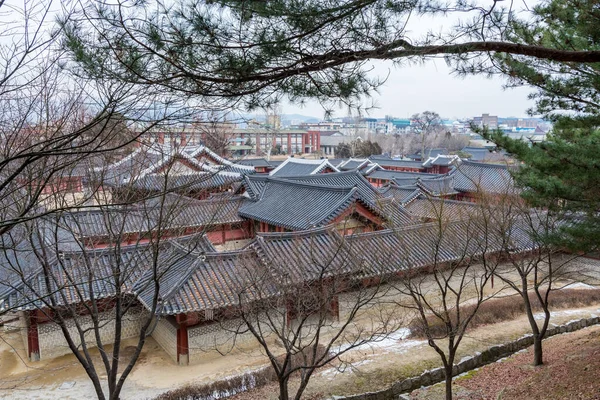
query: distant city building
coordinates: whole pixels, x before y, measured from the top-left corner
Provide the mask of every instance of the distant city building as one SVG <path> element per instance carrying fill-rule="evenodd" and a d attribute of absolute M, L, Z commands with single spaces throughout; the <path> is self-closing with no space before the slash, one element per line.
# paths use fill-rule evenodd
<path fill-rule="evenodd" d="M 486 126 L 491 129 L 497 129 L 499 125 L 498 120 L 498 116 L 493 116 L 489 114 L 482 114 L 482 116 L 480 117 L 476 117 L 473 119 L 473 123 L 475 126 L 482 127 Z"/>
<path fill-rule="evenodd" d="M 276 150 L 281 154 L 286 154 L 290 155 L 300 153 L 312 153 L 318 151 L 320 146 L 320 131 L 316 130 L 290 129 L 270 129 L 261 127 L 250 129 L 234 129 L 231 141 L 234 143 L 244 143 L 244 146 L 252 146 L 255 154 L 260 155 L 267 154 L 270 148 L 272 153 Z"/>

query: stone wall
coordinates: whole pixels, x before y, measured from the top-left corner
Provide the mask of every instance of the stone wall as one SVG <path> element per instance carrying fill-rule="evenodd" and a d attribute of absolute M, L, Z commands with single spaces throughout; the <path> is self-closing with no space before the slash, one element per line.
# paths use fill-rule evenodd
<path fill-rule="evenodd" d="M 442 367 L 423 372 L 418 376 L 402 380 L 393 384 L 390 388 L 375 392 L 366 393 L 344 397 L 339 396 L 335 399 L 342 400 L 386 400 L 397 399 L 399 395 L 422 387 L 427 386 L 443 381 L 445 378 L 445 373 Z M 453 376 L 455 376 L 496 361 L 533 345 L 533 335 L 528 335 L 514 341 L 504 344 L 490 347 L 486 350 L 471 357 L 466 357 L 453 367 Z M 600 323 L 600 317 L 594 317 L 575 321 L 548 329 L 546 338 L 559 334 L 576 331 Z"/>
<path fill-rule="evenodd" d="M 55 322 L 42 323 L 38 325 L 38 333 L 40 353 L 40 359 L 47 359 L 60 356 L 71 352 L 60 328 Z M 122 338 L 126 339 L 140 334 L 140 325 L 142 314 L 140 309 L 130 310 L 123 318 L 122 325 Z M 100 326 L 100 338 L 105 345 L 114 343 L 114 331 L 115 317 L 114 310 L 99 314 Z M 80 345 L 79 333 L 74 320 L 69 320 L 67 324 L 69 332 L 76 345 Z M 85 341 L 88 347 L 96 347 L 96 342 L 94 331 L 91 329 L 85 334 Z M 92 327 L 92 322 L 89 316 L 79 317 L 77 320 L 83 329 Z"/>
<path fill-rule="evenodd" d="M 166 318 L 157 319 L 152 320 L 152 325 L 154 328 L 151 335 L 176 364 L 177 362 L 177 329 L 174 323 Z"/>

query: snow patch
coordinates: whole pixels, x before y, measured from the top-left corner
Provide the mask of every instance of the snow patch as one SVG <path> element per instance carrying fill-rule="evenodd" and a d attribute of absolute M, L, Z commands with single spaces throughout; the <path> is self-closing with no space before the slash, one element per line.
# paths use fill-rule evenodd
<path fill-rule="evenodd" d="M 566 316 L 582 314 L 588 313 L 590 311 L 583 309 L 572 309 L 570 310 L 550 311 L 550 316 L 551 318 L 555 317 Z M 535 314 L 534 315 L 534 319 L 537 320 L 542 320 L 546 317 L 544 313 L 537 313 Z"/>
<path fill-rule="evenodd" d="M 577 282 L 568 285 L 563 288 L 564 289 L 587 289 L 585 290 L 594 289 L 598 289 L 595 286 L 581 282 Z"/>
<path fill-rule="evenodd" d="M 427 342 L 423 340 L 407 340 L 411 332 L 409 328 L 402 328 L 387 335 L 382 335 L 374 337 L 372 341 L 362 344 L 350 349 L 351 344 L 340 345 L 336 352 L 345 351 L 373 351 L 378 350 L 383 353 L 396 353 L 401 354 L 412 348 L 416 347 Z"/>

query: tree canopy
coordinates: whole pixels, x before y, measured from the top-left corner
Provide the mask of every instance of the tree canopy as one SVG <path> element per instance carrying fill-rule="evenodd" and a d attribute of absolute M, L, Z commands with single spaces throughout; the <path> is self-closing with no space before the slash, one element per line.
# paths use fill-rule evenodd
<path fill-rule="evenodd" d="M 499 132 L 484 132 L 486 136 L 517 157 L 523 164 L 515 176 L 524 188 L 523 196 L 534 206 L 542 207 L 571 216 L 577 224 L 568 225 L 555 240 L 564 245 L 582 250 L 593 250 L 597 248 L 600 237 L 600 194 L 598 190 L 600 186 L 600 101 L 600 63 L 565 63 L 552 60 L 531 60 L 518 56 L 505 54 L 494 57 L 499 70 L 510 77 L 512 85 L 529 85 L 537 89 L 530 97 L 537 100 L 530 113 L 543 115 L 554 122 L 554 128 L 543 143 L 534 145 L 511 139 Z M 551 0 L 534 8 L 535 20 L 530 24 L 514 22 L 508 38 L 516 43 L 536 43 L 559 50 L 580 51 L 597 51 L 600 47 L 600 11 L 596 0 Z"/>
<path fill-rule="evenodd" d="M 89 2 L 78 14 L 62 21 L 66 34 L 63 44 L 71 53 L 82 73 L 94 76 L 163 87 L 167 90 L 210 99 L 216 103 L 240 101 L 248 108 L 266 106 L 284 96 L 297 100 L 308 97 L 326 101 L 339 99 L 350 100 L 369 93 L 381 83 L 380 79 L 368 76 L 368 66 L 364 61 L 373 59 L 402 60 L 419 60 L 424 57 L 441 56 L 468 68 L 478 65 L 469 55 L 512 54 L 564 62 L 600 62 L 600 51 L 595 48 L 556 47 L 548 40 L 515 40 L 515 34 L 509 34 L 510 27 L 520 27 L 516 15 L 509 7 L 503 9 L 496 1 L 486 9 L 471 1 L 448 2 L 428 0 L 404 1 L 374 0 L 279 0 L 267 1 L 226 0 L 216 1 L 188 0 L 172 3 L 155 2 L 150 5 L 143 1 L 114 0 L 110 2 Z M 421 15 L 463 15 L 463 19 L 449 32 L 436 34 L 432 32 L 421 36 L 412 33 L 408 26 Z M 521 24 L 528 27 L 529 20 Z"/>

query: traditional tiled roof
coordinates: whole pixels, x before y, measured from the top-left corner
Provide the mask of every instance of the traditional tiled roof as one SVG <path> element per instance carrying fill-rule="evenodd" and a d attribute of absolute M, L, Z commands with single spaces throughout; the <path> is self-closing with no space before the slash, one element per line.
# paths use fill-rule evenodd
<path fill-rule="evenodd" d="M 236 173 L 218 172 L 199 172 L 191 174 L 177 175 L 150 174 L 137 178 L 133 179 L 129 185 L 132 189 L 152 192 L 173 191 L 179 193 L 191 193 L 199 191 L 231 186 L 234 183 L 243 180 L 242 176 Z"/>
<path fill-rule="evenodd" d="M 332 159 L 328 159 L 328 160 L 331 164 L 337 168 L 340 164 L 346 161 L 348 159 L 340 158 L 334 158 Z"/>
<path fill-rule="evenodd" d="M 385 226 L 389 228 L 396 228 L 413 225 L 419 222 L 413 218 L 404 208 L 401 202 L 393 198 L 385 198 L 378 201 L 376 210 L 382 217 L 385 221 Z"/>
<path fill-rule="evenodd" d="M 116 293 L 115 274 L 119 271 L 120 289 L 122 293 L 130 293 L 135 284 L 141 280 L 146 272 L 153 269 L 153 265 L 164 269 L 177 255 L 173 249 L 183 249 L 188 252 L 213 249 L 205 236 L 193 235 L 159 243 L 158 257 L 153 256 L 155 245 L 139 244 L 117 248 L 91 249 L 63 252 L 45 260 L 48 264 L 45 271 L 40 266 L 21 279 L 19 270 L 14 270 L 12 278 L 3 285 L 0 294 L 0 311 L 8 310 L 13 311 L 42 308 L 53 299 L 56 305 L 62 305 L 85 302 L 93 298 L 97 300 L 113 297 Z"/>
<path fill-rule="evenodd" d="M 343 238 L 335 229 L 327 228 L 318 228 L 310 230 L 288 233 L 260 233 L 252 246 L 260 258 L 267 265 L 271 267 L 277 280 L 283 282 L 299 282 L 332 276 L 359 272 L 355 257 L 350 251 Z"/>
<path fill-rule="evenodd" d="M 374 275 L 394 274 L 404 270 L 453 261 L 458 261 L 484 254 L 490 254 L 502 248 L 502 240 L 492 231 L 484 231 L 476 221 L 457 221 L 444 224 L 435 223 L 411 226 L 400 229 L 388 230 L 347 236 L 346 239 L 357 254 L 362 258 L 365 271 L 370 271 Z M 524 227 L 516 227 L 511 233 L 511 238 L 515 251 L 526 251 L 532 249 L 534 245 Z M 366 248 L 370 251 L 360 251 Z"/>
<path fill-rule="evenodd" d="M 182 151 L 180 149 L 156 143 L 151 145 L 140 147 L 121 160 L 109 165 L 94 169 L 91 178 L 96 181 L 113 186 L 119 186 L 127 183 L 132 179 L 137 179 L 146 175 L 156 173 L 177 161 L 182 161 L 197 171 L 201 171 L 204 165 Z"/>
<path fill-rule="evenodd" d="M 507 166 L 503 165 L 485 164 L 467 161 L 464 161 L 455 171 L 452 175 L 454 176 L 454 188 L 461 192 L 468 192 L 472 193 L 479 192 L 483 192 L 495 194 L 509 193 L 515 190 L 514 181 Z"/>
<path fill-rule="evenodd" d="M 309 183 L 323 186 L 340 187 L 356 187 L 364 200 L 368 202 L 370 206 L 375 206 L 377 202 L 378 192 L 364 177 L 359 171 L 347 171 L 343 172 L 340 172 L 324 174 L 320 174 L 280 178 L 288 181 Z"/>
<path fill-rule="evenodd" d="M 392 158 L 386 155 L 372 155 L 368 158 L 372 161 L 377 162 L 381 160 L 392 160 Z"/>
<path fill-rule="evenodd" d="M 337 168 L 341 171 L 345 171 L 360 170 L 366 167 L 371 163 L 368 159 L 357 159 L 351 158 L 337 165 Z"/>
<path fill-rule="evenodd" d="M 30 275 L 22 279 L 16 275 L 0 296 L 4 300 L 0 305 L 0 309 L 13 311 L 22 310 L 30 310 L 44 307 L 44 301 L 49 302 L 51 297 L 59 305 L 83 302 L 93 298 L 102 299 L 114 295 L 115 289 L 113 277 L 117 266 L 121 265 L 126 273 L 122 273 L 121 278 L 124 282 L 123 288 L 139 278 L 147 266 L 151 255 L 145 247 L 135 246 L 121 248 L 118 252 L 108 249 L 71 252 L 67 252 L 48 260 L 47 272 L 43 271 L 41 267 L 37 269 Z M 48 278 L 50 287 L 46 282 Z"/>
<path fill-rule="evenodd" d="M 217 172 L 224 173 L 244 175 L 250 175 L 256 173 L 254 167 L 238 164 L 233 164 L 231 165 L 212 167 L 205 168 L 212 172 L 219 171 Z"/>
<path fill-rule="evenodd" d="M 401 203 L 405 202 L 407 197 L 411 195 L 416 191 L 421 192 L 416 185 L 399 186 L 391 181 L 389 184 L 381 188 L 380 193 L 385 197 L 390 197 Z"/>
<path fill-rule="evenodd" d="M 270 172 L 270 176 L 281 177 L 298 176 L 315 174 L 319 173 L 328 168 L 335 172 L 340 172 L 337 168 L 330 164 L 327 159 L 315 160 L 299 159 L 290 157 Z"/>
<path fill-rule="evenodd" d="M 468 147 L 464 147 L 461 151 L 470 155 L 472 156 L 468 160 L 475 161 L 486 161 L 489 155 L 492 154 L 489 150 L 489 149 L 481 147 L 472 147 L 466 146 Z"/>
<path fill-rule="evenodd" d="M 259 175 L 245 176 L 242 182 L 247 194 L 251 199 L 256 200 L 259 198 L 268 180 L 268 175 L 264 174 L 257 174 Z"/>
<path fill-rule="evenodd" d="M 427 168 L 434 166 L 449 166 L 456 165 L 460 163 L 460 158 L 455 155 L 444 155 L 440 154 L 436 156 L 428 158 L 422 165 Z"/>
<path fill-rule="evenodd" d="M 412 223 L 409 216 L 405 213 L 397 206 L 392 207 L 388 201 L 383 201 L 383 197 L 379 193 L 358 171 L 348 171 L 344 172 L 293 177 L 278 178 L 277 181 L 284 185 L 285 182 L 296 183 L 304 183 L 324 188 L 332 188 L 336 189 L 345 188 L 356 188 L 356 198 L 363 202 L 370 208 L 394 226 L 403 225 Z M 251 199 L 258 200 L 262 198 L 264 187 L 274 178 L 270 178 L 263 176 L 253 176 L 251 177 L 246 177 L 244 181 L 247 192 Z M 274 201 L 278 203 L 288 201 L 287 197 L 280 197 L 278 193 L 271 191 L 263 196 L 275 196 Z M 323 208 L 321 204 L 314 207 Z M 259 204 L 266 204 L 266 202 L 262 202 Z M 289 207 L 294 207 L 294 205 L 289 205 Z M 300 201 L 294 197 L 297 200 L 290 201 Z"/>
<path fill-rule="evenodd" d="M 264 281 L 264 270 L 261 266 L 255 252 L 250 249 L 233 252 L 211 253 L 205 254 L 183 250 L 175 251 L 168 265 L 164 265 L 159 278 L 160 287 L 159 292 L 160 302 L 156 313 L 164 315 L 170 315 L 195 311 L 217 309 L 239 304 L 241 295 L 244 294 L 244 301 L 251 301 L 263 296 L 274 293 L 256 293 L 252 288 L 252 283 L 259 280 Z M 154 275 L 149 272 L 134 286 L 134 291 L 142 303 L 148 308 L 155 296 Z M 263 290 L 265 285 L 260 285 Z"/>
<path fill-rule="evenodd" d="M 247 166 L 235 164 L 219 156 L 204 146 L 179 148 L 153 143 L 152 145 L 139 148 L 120 161 L 107 166 L 98 168 L 93 171 L 92 178 L 96 181 L 112 186 L 121 186 L 133 180 L 139 180 L 149 175 L 155 174 L 177 162 L 182 162 L 191 167 L 191 169 L 199 172 L 204 170 L 208 173 L 225 172 L 242 175 L 254 173 L 254 168 Z M 218 163 L 206 162 L 206 158 L 201 158 L 202 155 L 208 155 L 210 160 L 216 160 Z M 176 174 L 171 172 L 171 176 Z"/>
<path fill-rule="evenodd" d="M 90 299 L 89 282 L 96 298 L 105 298 L 113 296 L 115 265 L 127 266 L 127 276 L 121 276 L 123 283 L 122 291 L 135 295 L 150 310 L 155 293 L 154 277 L 159 277 L 159 302 L 156 314 L 174 314 L 223 308 L 237 304 L 242 293 L 246 301 L 282 294 L 285 284 L 341 275 L 357 278 L 369 276 L 392 276 L 404 270 L 464 259 L 499 250 L 503 241 L 493 229 L 483 230 L 476 217 L 463 221 L 427 224 L 342 237 L 335 230 L 321 229 L 293 233 L 271 234 L 259 234 L 255 242 L 244 250 L 226 253 L 211 253 L 189 244 L 165 243 L 155 265 L 152 253 L 146 245 L 123 247 L 117 252 L 107 249 L 87 251 L 85 258 L 81 252 L 68 252 L 51 261 L 50 288 L 46 288 L 43 274 L 38 272 L 17 281 L 0 292 L 0 309 L 24 310 L 44 307 L 42 300 L 54 296 L 57 304 L 78 303 Z M 510 233 L 510 245 L 513 251 L 527 251 L 534 247 L 526 223 L 517 222 Z M 68 279 L 65 270 L 71 271 Z"/>
<path fill-rule="evenodd" d="M 404 205 L 404 209 L 412 216 L 429 220 L 439 220 L 446 221 L 467 219 L 476 215 L 480 208 L 476 203 L 461 201 L 457 201 L 434 197 L 429 197 L 421 194 L 411 199 Z"/>
<path fill-rule="evenodd" d="M 229 198 L 221 198 L 191 202 L 184 207 L 179 208 L 175 208 L 171 219 L 167 225 L 167 227 L 181 228 L 186 227 L 209 227 L 219 225 L 240 223 L 245 220 L 239 216 L 238 211 L 247 200 L 243 197 L 239 196 L 233 196 Z"/>
<path fill-rule="evenodd" d="M 271 164 L 266 159 L 262 158 L 245 158 L 247 159 L 242 159 L 235 161 L 240 165 L 256 167 L 271 167 Z"/>
<path fill-rule="evenodd" d="M 214 160 L 214 164 L 222 166 L 230 166 L 234 165 L 234 163 L 220 156 L 216 153 L 207 147 L 202 145 L 196 146 L 187 146 L 183 147 L 183 152 L 193 158 L 198 159 L 202 159 L 205 157 Z"/>
<path fill-rule="evenodd" d="M 418 161 L 404 160 L 382 159 L 376 159 L 372 161 L 375 162 L 383 168 L 385 169 L 394 167 L 399 168 L 404 168 L 423 169 L 422 162 Z"/>
<path fill-rule="evenodd" d="M 245 220 L 238 215 L 238 209 L 246 199 L 240 196 L 234 196 L 224 199 L 198 200 L 176 195 L 169 195 L 168 200 L 164 202 L 159 198 L 150 199 L 142 204 L 134 205 L 126 208 L 116 207 L 65 212 L 59 215 L 57 222 L 70 236 L 80 239 L 89 238 L 107 238 L 111 240 L 117 240 L 125 235 L 138 234 L 143 236 L 161 227 L 161 229 L 180 229 L 202 227 L 209 227 L 226 224 L 239 223 Z"/>
<path fill-rule="evenodd" d="M 424 179 L 418 178 L 416 182 L 416 186 L 423 191 L 428 194 L 434 196 L 445 196 L 458 193 L 454 188 L 454 175 L 447 175 L 431 179 Z"/>
<path fill-rule="evenodd" d="M 240 208 L 239 214 L 244 217 L 293 230 L 299 230 L 326 225 L 334 219 L 354 202 L 360 198 L 357 187 L 336 187 L 302 183 L 279 179 L 269 178 L 258 200 L 245 202 Z"/>
<path fill-rule="evenodd" d="M 163 160 L 171 154 L 171 149 L 155 144 L 149 147 L 142 147 L 137 149 L 127 156 L 120 160 L 110 165 L 100 167 L 91 171 L 92 179 L 103 182 L 105 184 L 116 185 L 120 185 L 126 182 L 133 176 L 139 176 L 149 169 L 158 169 L 162 164 Z"/>
<path fill-rule="evenodd" d="M 418 178 L 429 179 L 441 176 L 438 174 L 432 174 L 416 172 L 395 171 L 383 170 L 376 170 L 372 172 L 366 177 L 373 179 L 392 180 L 403 180 L 403 185 L 411 184 L 415 184 Z"/>
<path fill-rule="evenodd" d="M 285 161 L 283 160 L 272 160 L 268 162 L 270 163 L 273 168 L 274 166 L 274 168 L 279 166 L 280 165 Z"/>

